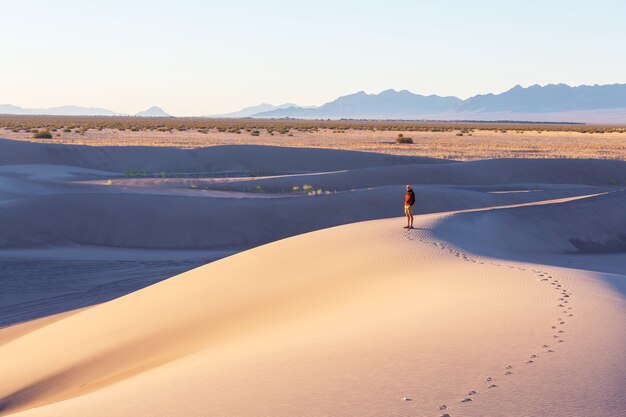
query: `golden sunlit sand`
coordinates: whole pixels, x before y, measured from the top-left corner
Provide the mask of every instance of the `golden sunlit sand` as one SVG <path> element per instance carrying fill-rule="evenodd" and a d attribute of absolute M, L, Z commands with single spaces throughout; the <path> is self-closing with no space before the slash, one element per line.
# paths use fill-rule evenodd
<path fill-rule="evenodd" d="M 571 416 L 612 415 L 624 405 L 623 393 L 626 303 L 597 274 L 560 266 L 547 266 L 474 255 L 457 247 L 467 242 L 445 242 L 431 233 L 453 213 L 418 216 L 415 231 L 402 230 L 398 219 L 373 221 L 334 228 L 279 241 L 224 259 L 102 305 L 35 327 L 0 347 L 1 366 L 4 415 L 37 416 L 173 415 L 304 416 L 335 415 L 436 415 L 440 407 L 453 415 L 479 416 L 492 415 L 524 416 L 558 414 Z M 569 200 L 546 201 L 554 211 Z"/>
<path fill-rule="evenodd" d="M 626 57 L 624 53 L 626 2 L 541 2 L 540 9 L 527 2 L 324 1 L 74 1 L 2 1 L 2 74 L 0 78 L 0 417 L 626 417 Z"/>
<path fill-rule="evenodd" d="M 444 415 L 457 416 L 614 415 L 626 407 L 623 396 L 626 336 L 622 238 L 625 170 L 622 161 L 521 159 L 460 162 L 334 150 L 259 146 L 225 146 L 196 149 L 71 146 L 4 140 L 0 142 L 0 222 L 3 232 L 0 244 L 7 286 L 2 320 L 11 326 L 0 329 L 0 415 L 29 416 L 260 416 L 367 416 Z M 405 230 L 400 207 L 406 182 L 413 184 L 417 196 L 415 230 Z M 183 270 L 226 257 L 162 281 L 165 270 Z M 41 265 L 34 275 L 14 275 L 31 264 Z M 146 167 L 141 174 L 123 175 L 127 167 Z M 160 268 L 160 276 L 144 278 Z"/>

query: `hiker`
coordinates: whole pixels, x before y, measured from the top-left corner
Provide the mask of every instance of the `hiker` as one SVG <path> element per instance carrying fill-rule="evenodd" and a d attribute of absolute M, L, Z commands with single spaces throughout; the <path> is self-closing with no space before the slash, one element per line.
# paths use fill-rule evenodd
<path fill-rule="evenodd" d="M 406 190 L 404 207 L 404 211 L 407 218 L 407 225 L 403 228 L 413 229 L 413 218 L 412 207 L 415 202 L 415 195 L 410 185 L 406 185 Z"/>

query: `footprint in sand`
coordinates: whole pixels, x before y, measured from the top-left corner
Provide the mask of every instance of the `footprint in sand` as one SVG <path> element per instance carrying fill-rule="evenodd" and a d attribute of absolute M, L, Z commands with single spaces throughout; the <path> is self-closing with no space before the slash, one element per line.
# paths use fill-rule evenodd
<path fill-rule="evenodd" d="M 488 379 L 487 377 L 484 383 L 488 383 L 493 382 L 493 378 L 492 377 L 488 377 Z"/>
<path fill-rule="evenodd" d="M 499 387 L 495 384 L 492 384 L 487 387 L 490 389 Z"/>
<path fill-rule="evenodd" d="M 513 368 L 513 366 L 512 365 L 508 365 L 505 369 L 507 369 L 508 370 Z"/>
<path fill-rule="evenodd" d="M 473 390 L 471 391 L 466 395 L 471 396 L 476 395 L 477 393 L 477 392 Z"/>
<path fill-rule="evenodd" d="M 545 352 L 548 353 L 554 353 L 554 350 L 550 349 L 549 349 Z"/>
<path fill-rule="evenodd" d="M 463 403 L 471 402 L 474 401 L 470 398 L 466 398 L 461 401 Z"/>
<path fill-rule="evenodd" d="M 509 371 L 508 371 L 504 373 L 504 375 L 509 376 L 509 375 L 513 375 L 513 372 Z"/>
<path fill-rule="evenodd" d="M 535 362 L 533 360 L 529 360 L 525 363 L 529 364 L 533 364 Z"/>
<path fill-rule="evenodd" d="M 445 404 L 443 404 L 439 406 L 439 410 L 445 410 L 447 409 L 447 405 Z"/>

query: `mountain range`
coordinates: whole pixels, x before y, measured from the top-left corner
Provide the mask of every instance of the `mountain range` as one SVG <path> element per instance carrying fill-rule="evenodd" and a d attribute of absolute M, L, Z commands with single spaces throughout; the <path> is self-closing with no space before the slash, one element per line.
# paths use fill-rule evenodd
<path fill-rule="evenodd" d="M 368 94 L 362 91 L 349 95 L 340 97 L 333 101 L 316 108 L 304 108 L 293 106 L 287 108 L 258 113 L 253 117 L 285 117 L 308 118 L 410 118 L 416 115 L 424 115 L 440 113 L 459 105 L 463 100 L 455 97 L 425 96 L 412 93 L 406 90 L 399 91 L 387 90 L 377 94 Z"/>
<path fill-rule="evenodd" d="M 156 106 L 153 106 L 148 109 L 144 111 L 138 113 L 134 116 L 141 117 L 172 117 L 162 109 Z"/>
<path fill-rule="evenodd" d="M 8 104 L 0 104 L 0 114 L 21 115 L 41 115 L 64 116 L 129 116 L 128 114 L 118 113 L 110 110 L 99 108 L 75 106 L 71 105 L 47 108 L 24 108 Z M 138 117 L 172 117 L 159 107 L 154 106 L 146 110 L 134 115 Z"/>
<path fill-rule="evenodd" d="M 455 97 L 443 97 L 435 95 L 425 96 L 407 91 L 386 90 L 378 94 L 369 94 L 362 92 L 340 97 L 317 108 L 303 108 L 295 106 L 256 113 L 252 117 L 262 118 L 299 118 L 310 119 L 314 118 L 391 119 L 467 120 L 511 120 L 581 122 L 626 122 L 626 84 L 600 85 L 571 87 L 564 84 L 552 84 L 544 86 L 535 85 L 525 88 L 518 85 L 507 91 L 500 94 L 477 95 L 465 100 Z"/>
<path fill-rule="evenodd" d="M 268 112 L 276 110 L 289 108 L 294 107 L 302 107 L 292 103 L 287 103 L 280 105 L 274 105 L 266 103 L 262 103 L 262 104 L 254 106 L 247 107 L 235 112 L 230 113 L 207 116 L 205 117 L 216 117 L 235 118 L 239 118 L 250 117 L 260 113 Z"/>
<path fill-rule="evenodd" d="M 545 86 L 535 85 L 524 87 L 518 85 L 503 93 L 478 95 L 463 100 L 455 96 L 421 95 L 405 90 L 386 90 L 378 94 L 368 94 L 362 91 L 341 97 L 317 107 L 301 106 L 291 103 L 275 105 L 265 103 L 230 113 L 205 117 L 239 118 L 243 117 L 264 118 L 341 119 L 378 119 L 433 120 L 517 121 L 554 122 L 613 123 L 626 123 L 626 84 L 568 86 L 564 84 L 550 84 Z M 119 113 L 104 109 L 73 106 L 66 106 L 43 109 L 26 109 L 10 105 L 0 105 L 0 114 L 103 116 L 125 116 Z M 159 107 L 153 107 L 135 115 L 141 117 L 171 117 Z"/>

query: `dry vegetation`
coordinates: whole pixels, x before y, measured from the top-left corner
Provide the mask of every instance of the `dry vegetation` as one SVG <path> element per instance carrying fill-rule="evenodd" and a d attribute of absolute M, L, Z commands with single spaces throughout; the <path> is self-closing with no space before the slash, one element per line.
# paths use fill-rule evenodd
<path fill-rule="evenodd" d="M 191 148 L 230 144 L 262 144 L 267 145 L 345 149 L 397 154 L 430 156 L 464 160 L 507 157 L 528 158 L 593 158 L 626 160 L 626 127 L 571 124 L 483 123 L 475 122 L 435 122 L 328 120 L 292 120 L 181 118 L 19 116 L 0 116 L 0 137 L 51 143 L 134 146 L 141 145 Z M 48 131 L 52 137 L 35 138 Z"/>

